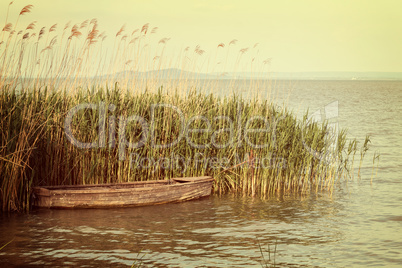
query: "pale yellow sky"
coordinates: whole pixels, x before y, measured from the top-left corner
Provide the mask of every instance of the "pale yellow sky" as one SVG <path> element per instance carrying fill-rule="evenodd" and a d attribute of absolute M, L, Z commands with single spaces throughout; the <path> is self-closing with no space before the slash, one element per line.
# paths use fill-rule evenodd
<path fill-rule="evenodd" d="M 14 23 L 21 8 L 29 3 L 34 5 L 32 12 L 21 17 L 18 25 L 22 27 L 36 19 L 38 31 L 42 25 L 48 27 L 57 22 L 62 28 L 66 22 L 79 23 L 86 19 L 98 18 L 100 30 L 108 32 L 109 46 L 113 44 L 114 36 L 124 23 L 129 33 L 147 23 L 152 27 L 158 27 L 157 40 L 163 37 L 172 38 L 167 44 L 172 54 L 188 46 L 192 48 L 199 44 L 207 53 L 207 57 L 213 58 L 218 44 L 222 42 L 227 45 L 233 39 L 239 40 L 233 50 L 250 47 L 248 53 L 261 59 L 272 58 L 271 71 L 367 71 L 402 72 L 402 1 L 398 0 L 332 0 L 262 0 L 205 0 L 191 1 L 173 0 L 167 1 L 145 0 L 34 0 L 28 1 L 16 0 L 10 7 L 9 21 Z M 4 23 L 8 1 L 2 0 L 0 11 L 0 22 Z M 251 49 L 255 43 L 259 43 L 256 49 Z"/>

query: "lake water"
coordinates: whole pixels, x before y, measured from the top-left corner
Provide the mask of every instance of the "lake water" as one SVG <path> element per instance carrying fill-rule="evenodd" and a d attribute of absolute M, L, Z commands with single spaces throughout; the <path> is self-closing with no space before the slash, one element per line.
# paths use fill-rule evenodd
<path fill-rule="evenodd" d="M 278 81 L 272 88 L 277 103 L 286 103 L 300 117 L 308 107 L 310 112 L 321 111 L 334 123 L 349 130 L 349 136 L 363 141 L 366 134 L 371 134 L 372 148 L 366 156 L 361 179 L 340 183 L 332 196 L 325 192 L 300 198 L 289 197 L 262 201 L 257 199 L 236 197 L 231 195 L 215 196 L 190 202 L 138 208 L 82 210 L 37 210 L 27 214 L 0 214 L 0 246 L 13 241 L 0 251 L 0 266 L 77 266 L 88 267 L 97 266 L 126 267 L 141 259 L 144 267 L 261 267 L 262 263 L 278 267 L 400 267 L 402 263 L 402 107 L 402 81 Z M 371 182 L 373 151 L 379 151 L 381 155 L 378 173 Z M 325 107 L 335 103 L 338 112 L 329 116 Z"/>

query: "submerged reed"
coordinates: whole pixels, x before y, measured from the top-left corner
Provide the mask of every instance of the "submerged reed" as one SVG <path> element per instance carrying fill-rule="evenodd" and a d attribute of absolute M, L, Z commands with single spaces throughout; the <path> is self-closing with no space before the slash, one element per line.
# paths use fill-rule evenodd
<path fill-rule="evenodd" d="M 65 25 L 61 40 L 54 35 L 57 27 L 53 25 L 48 32 L 41 28 L 37 36 L 33 33 L 35 22 L 16 34 L 7 21 L 1 34 L 0 55 L 0 175 L 0 203 L 2 210 L 28 210 L 32 185 L 49 185 L 94 184 L 145 180 L 164 179 L 173 177 L 209 175 L 215 177 L 214 192 L 221 193 L 232 191 L 247 195 L 271 196 L 279 194 L 302 193 L 324 189 L 332 190 L 336 182 L 349 174 L 357 149 L 357 141 L 347 141 L 345 131 L 334 134 L 327 123 L 310 122 L 307 115 L 300 121 L 289 111 L 274 104 L 275 93 L 269 90 L 271 80 L 254 80 L 249 83 L 248 97 L 237 93 L 217 95 L 219 80 L 201 80 L 196 74 L 175 71 L 167 77 L 165 68 L 177 68 L 196 71 L 205 52 L 197 45 L 192 56 L 186 48 L 175 66 L 170 65 L 164 50 L 169 38 L 162 38 L 152 52 L 148 35 L 156 33 L 156 27 L 149 31 L 149 24 L 128 34 L 123 26 L 117 33 L 111 58 L 102 58 L 102 43 L 106 35 L 99 32 L 96 19 L 71 26 Z M 238 41 L 232 40 L 227 47 L 221 42 L 217 47 L 215 58 L 226 54 L 225 65 L 229 56 L 229 48 Z M 238 70 L 248 49 L 242 49 L 238 52 L 234 70 Z M 235 87 L 236 80 L 226 80 L 228 87 Z M 361 151 L 363 158 L 369 145 L 366 141 Z M 250 66 L 255 70 L 258 65 L 253 57 Z M 29 13 L 33 6 L 27 6 L 21 13 Z M 259 70 L 263 71 L 268 61 L 264 61 Z M 78 38 L 87 35 L 83 41 Z"/>

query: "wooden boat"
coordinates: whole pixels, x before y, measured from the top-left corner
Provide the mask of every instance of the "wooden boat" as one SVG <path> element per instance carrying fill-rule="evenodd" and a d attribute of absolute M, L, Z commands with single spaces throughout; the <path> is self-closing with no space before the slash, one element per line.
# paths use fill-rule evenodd
<path fill-rule="evenodd" d="M 168 180 L 159 180 L 110 184 L 88 185 L 55 186 L 33 187 L 33 205 L 37 207 L 52 208 L 98 208 L 115 207 L 138 206 L 153 205 L 174 202 L 180 202 L 199 198 L 209 196 L 211 193 L 213 178 L 205 176 L 206 177 L 198 177 L 176 178 Z"/>

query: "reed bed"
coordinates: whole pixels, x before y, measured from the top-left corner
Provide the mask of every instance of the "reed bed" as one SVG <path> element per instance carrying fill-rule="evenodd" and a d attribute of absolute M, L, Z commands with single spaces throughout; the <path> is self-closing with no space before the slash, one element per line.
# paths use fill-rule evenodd
<path fill-rule="evenodd" d="M 1 33 L 0 58 L 0 123 L 1 127 L 0 148 L 0 200 L 2 210 L 29 210 L 32 185 L 45 185 L 95 184 L 146 180 L 165 179 L 173 177 L 210 175 L 215 178 L 214 193 L 236 192 L 240 194 L 266 197 L 294 193 L 301 194 L 324 189 L 331 191 L 339 179 L 350 177 L 357 148 L 356 140 L 348 141 L 344 130 L 334 133 L 326 122 L 311 122 L 307 114 L 300 121 L 287 109 L 274 104 L 275 92 L 268 90 L 272 80 L 254 80 L 249 83 L 248 95 L 228 91 L 218 95 L 219 79 L 202 80 L 194 73 L 198 70 L 205 52 L 198 45 L 192 53 L 187 47 L 178 58 L 177 65 L 169 65 L 172 61 L 164 54 L 168 38 L 164 38 L 155 44 L 149 36 L 157 31 L 146 24 L 130 34 L 122 27 L 115 36 L 114 47 L 110 57 L 103 57 L 102 43 L 106 35 L 99 33 L 97 20 L 93 19 L 71 26 L 65 25 L 60 38 L 53 34 L 56 24 L 35 34 L 35 23 L 19 31 L 7 21 Z M 236 55 L 235 71 L 245 65 L 264 73 L 270 60 L 258 64 L 253 57 L 246 65 L 243 55 L 248 51 L 243 48 Z M 217 46 L 214 58 L 224 57 L 225 66 L 235 39 L 226 46 L 222 43 Z M 188 70 L 167 77 L 165 68 L 176 68 Z M 25 6 L 18 17 L 29 13 L 33 6 Z M 361 150 L 361 158 L 365 153 L 369 140 L 368 136 Z M 228 86 L 233 88 L 237 80 L 226 80 Z"/>

